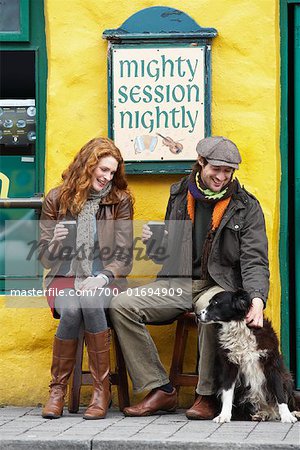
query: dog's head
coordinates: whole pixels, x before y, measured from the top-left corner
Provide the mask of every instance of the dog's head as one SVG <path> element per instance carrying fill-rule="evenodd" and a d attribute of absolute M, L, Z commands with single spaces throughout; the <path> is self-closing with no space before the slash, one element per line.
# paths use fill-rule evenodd
<path fill-rule="evenodd" d="M 239 290 L 235 292 L 224 291 L 216 294 L 211 298 L 208 306 L 200 312 L 197 316 L 198 320 L 203 323 L 228 322 L 233 320 L 237 321 L 244 320 L 251 306 L 251 300 L 249 294 L 243 290 Z"/>

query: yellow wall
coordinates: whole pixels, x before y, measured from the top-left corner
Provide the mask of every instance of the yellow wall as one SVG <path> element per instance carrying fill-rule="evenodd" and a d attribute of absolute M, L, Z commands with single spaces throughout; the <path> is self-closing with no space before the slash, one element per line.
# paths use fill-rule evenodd
<path fill-rule="evenodd" d="M 280 291 L 278 254 L 280 162 L 279 145 L 279 33 L 277 0 L 189 0 L 183 1 L 171 0 L 167 6 L 181 9 L 204 27 L 215 27 L 220 35 L 213 41 L 212 62 L 212 132 L 216 135 L 224 135 L 235 141 L 242 153 L 243 162 L 237 178 L 260 200 L 266 216 L 271 273 L 271 286 L 267 312 L 278 332 L 280 325 Z M 130 15 L 146 7 L 161 5 L 161 0 L 141 0 L 112 2 L 108 0 L 45 0 L 46 27 L 48 58 L 48 85 L 46 165 L 46 191 L 60 182 L 60 174 L 83 144 L 95 135 L 107 135 L 107 92 L 106 59 L 107 42 L 101 39 L 102 31 L 108 28 L 118 28 Z M 6 306 L 3 297 L 0 302 L 2 335 L 1 352 L 3 358 L 0 369 L 0 403 L 20 405 L 43 403 L 47 397 L 52 340 L 57 323 L 46 308 L 14 307 L 12 300 Z M 180 176 L 130 176 L 129 181 L 136 200 L 136 219 L 163 218 L 170 184 Z M 164 363 L 169 364 L 173 334 L 173 327 L 152 329 Z M 189 405 L 194 397 L 190 389 L 181 399 L 182 405 Z M 189 364 L 194 368 L 193 350 L 188 355 Z M 36 306 L 44 304 L 41 298 Z"/>

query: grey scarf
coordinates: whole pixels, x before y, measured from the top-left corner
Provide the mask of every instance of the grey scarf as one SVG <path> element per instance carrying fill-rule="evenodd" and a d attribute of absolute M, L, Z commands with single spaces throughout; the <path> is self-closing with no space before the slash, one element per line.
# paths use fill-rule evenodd
<path fill-rule="evenodd" d="M 66 276 L 75 276 L 75 289 L 80 289 L 80 283 L 86 278 L 92 275 L 93 258 L 95 239 L 95 216 L 99 208 L 99 201 L 103 198 L 112 190 L 112 182 L 110 182 L 99 192 L 92 191 L 78 216 L 77 221 L 76 251 L 75 256 L 71 262 L 70 272 Z"/>

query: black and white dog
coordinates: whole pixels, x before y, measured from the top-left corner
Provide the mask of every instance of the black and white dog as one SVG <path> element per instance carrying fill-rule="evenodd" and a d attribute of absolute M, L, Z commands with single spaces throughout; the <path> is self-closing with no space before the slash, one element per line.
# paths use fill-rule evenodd
<path fill-rule="evenodd" d="M 219 383 L 222 405 L 221 413 L 212 420 L 219 423 L 230 422 L 232 415 L 233 400 L 237 391 L 243 392 L 239 402 L 250 407 L 250 415 L 253 420 L 279 419 L 286 423 L 295 423 L 300 416 L 299 412 L 289 412 L 295 409 L 295 403 L 293 395 L 293 379 L 284 365 L 282 357 L 279 352 L 279 345 L 277 337 L 269 321 L 265 319 L 263 328 L 249 328 L 244 320 L 251 306 L 250 296 L 243 289 L 234 293 L 225 291 L 217 294 L 210 301 L 209 305 L 197 315 L 199 321 L 204 324 L 216 323 L 218 340 L 217 365 L 219 377 Z"/>

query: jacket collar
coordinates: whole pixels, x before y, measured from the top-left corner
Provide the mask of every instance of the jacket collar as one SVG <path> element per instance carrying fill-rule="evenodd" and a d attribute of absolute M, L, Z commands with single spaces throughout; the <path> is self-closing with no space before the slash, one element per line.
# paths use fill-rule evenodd
<path fill-rule="evenodd" d="M 181 192 L 186 192 L 188 184 L 188 177 L 190 176 L 185 176 L 187 177 L 182 178 L 179 182 L 175 183 L 171 186 L 170 191 L 171 195 L 176 195 L 180 193 Z"/>
<path fill-rule="evenodd" d="M 240 184 L 238 180 L 239 179 L 236 179 L 237 183 L 237 187 L 236 191 L 232 196 L 232 201 L 236 204 L 238 208 L 245 208 L 249 201 L 248 196 L 245 190 Z"/>

